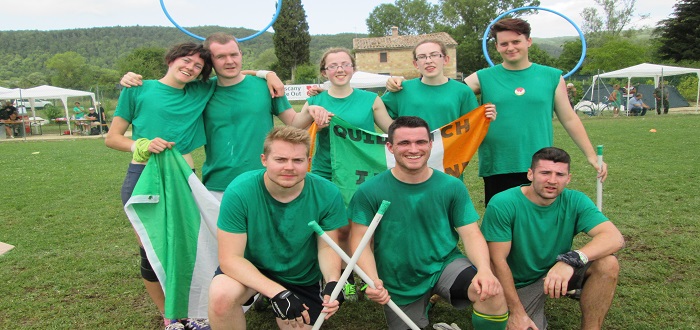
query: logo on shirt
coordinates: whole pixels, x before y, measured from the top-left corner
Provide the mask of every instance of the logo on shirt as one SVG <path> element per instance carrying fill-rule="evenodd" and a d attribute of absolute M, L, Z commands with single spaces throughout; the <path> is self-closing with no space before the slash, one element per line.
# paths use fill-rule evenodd
<path fill-rule="evenodd" d="M 514 92 L 517 96 L 521 96 L 525 94 L 525 89 L 521 87 L 517 87 L 519 88 L 516 88 Z"/>

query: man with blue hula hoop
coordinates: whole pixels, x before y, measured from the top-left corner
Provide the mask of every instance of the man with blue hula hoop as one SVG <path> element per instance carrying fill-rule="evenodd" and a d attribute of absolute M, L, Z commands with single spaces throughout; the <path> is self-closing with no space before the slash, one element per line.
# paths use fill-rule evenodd
<path fill-rule="evenodd" d="M 471 87 L 475 94 L 481 94 L 481 103 L 494 103 L 499 111 L 499 119 L 491 123 L 489 130 L 479 149 L 479 176 L 483 177 L 485 185 L 485 205 L 496 194 L 509 188 L 529 183 L 527 172 L 531 156 L 539 149 L 553 145 L 552 111 L 556 113 L 557 117 L 571 137 L 604 181 L 607 176 L 607 164 L 598 165 L 597 155 L 579 118 L 569 104 L 566 87 L 561 70 L 533 63 L 529 59 L 528 51 L 532 43 L 529 23 L 521 19 L 506 18 L 498 21 L 491 28 L 491 37 L 495 38 L 497 50 L 504 60 L 501 64 L 478 71 L 465 78 L 465 83 Z"/>

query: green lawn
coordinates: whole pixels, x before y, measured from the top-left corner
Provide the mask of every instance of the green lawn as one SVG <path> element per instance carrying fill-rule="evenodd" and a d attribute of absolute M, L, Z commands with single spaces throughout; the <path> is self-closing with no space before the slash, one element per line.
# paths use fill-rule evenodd
<path fill-rule="evenodd" d="M 15 249 L 0 257 L 0 329 L 159 329 L 160 317 L 147 296 L 140 281 L 137 250 L 133 231 L 122 210 L 119 191 L 130 155 L 106 148 L 100 138 L 68 141 L 1 143 L 4 192 L 0 212 L 0 241 L 14 245 Z M 584 123 L 595 145 L 603 143 L 610 174 L 605 186 L 604 211 L 618 226 L 627 240 L 627 247 L 618 254 L 621 265 L 620 285 L 605 325 L 605 329 L 699 329 L 700 278 L 698 229 L 700 202 L 700 115 L 672 115 L 660 117 L 651 115 L 644 118 L 587 118 Z M 370 301 L 344 305 L 338 315 L 326 322 L 325 329 L 383 329 L 381 309 Z M 573 157 L 571 187 L 595 196 L 595 174 L 558 123 L 555 127 L 555 144 L 569 151 Z M 578 329 L 579 314 L 575 301 L 564 299 L 547 303 L 551 329 Z M 430 313 L 433 322 L 456 322 L 463 329 L 471 329 L 468 311 L 455 311 L 441 302 Z M 476 159 L 467 170 L 466 181 L 479 212 L 483 214 L 483 190 L 481 180 L 476 177 Z M 268 312 L 249 313 L 249 329 L 274 329 Z M 195 153 L 197 163 L 204 161 L 201 148 Z"/>

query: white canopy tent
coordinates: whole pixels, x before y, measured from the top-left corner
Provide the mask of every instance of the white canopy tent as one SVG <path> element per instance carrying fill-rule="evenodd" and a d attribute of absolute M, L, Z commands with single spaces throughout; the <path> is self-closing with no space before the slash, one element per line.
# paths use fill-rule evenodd
<path fill-rule="evenodd" d="M 89 96 L 92 98 L 93 104 L 96 104 L 95 93 L 68 89 L 45 85 L 43 85 L 27 89 L 13 89 L 4 92 L 0 90 L 0 99 L 28 99 L 32 110 L 32 116 L 36 117 L 34 101 L 36 99 L 61 99 L 64 106 L 65 114 L 66 118 L 70 118 L 67 100 L 68 97 L 76 97 Z M 71 130 L 70 125 L 70 121 L 67 121 L 69 131 Z"/>
<path fill-rule="evenodd" d="M 378 88 L 385 87 L 387 80 L 392 76 L 359 71 L 354 72 L 350 82 L 351 87 L 356 88 Z M 330 82 L 326 81 L 322 86 L 327 90 L 330 86 Z"/>
<path fill-rule="evenodd" d="M 594 86 L 598 78 L 628 78 L 627 86 L 631 86 L 631 78 L 636 77 L 654 77 L 654 86 L 658 86 L 661 78 L 665 76 L 670 76 L 684 74 L 695 73 L 698 77 L 698 96 L 696 99 L 696 113 L 700 105 L 697 101 L 700 101 L 700 69 L 661 65 L 646 63 L 644 63 L 622 69 L 598 75 L 593 76 L 592 88 Z"/>

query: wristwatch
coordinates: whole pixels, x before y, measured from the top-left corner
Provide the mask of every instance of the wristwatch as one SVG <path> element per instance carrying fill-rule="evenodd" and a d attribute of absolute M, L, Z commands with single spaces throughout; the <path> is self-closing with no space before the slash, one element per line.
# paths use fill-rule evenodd
<path fill-rule="evenodd" d="M 579 250 L 574 250 L 578 255 L 580 259 L 584 266 L 585 265 L 588 263 L 588 258 L 584 253 Z"/>

